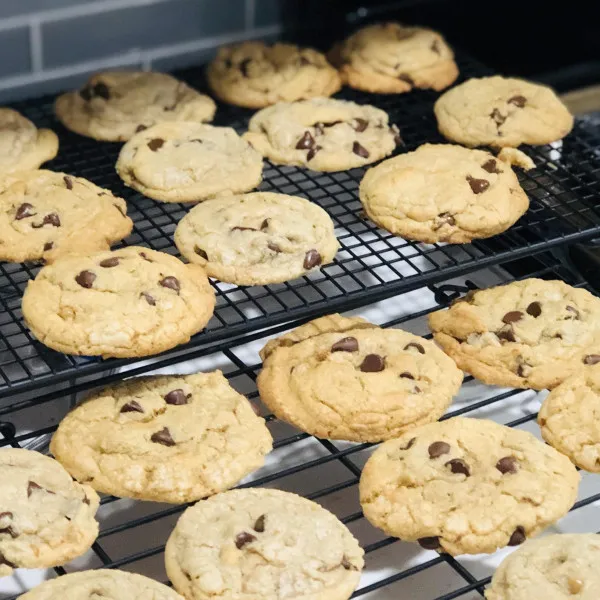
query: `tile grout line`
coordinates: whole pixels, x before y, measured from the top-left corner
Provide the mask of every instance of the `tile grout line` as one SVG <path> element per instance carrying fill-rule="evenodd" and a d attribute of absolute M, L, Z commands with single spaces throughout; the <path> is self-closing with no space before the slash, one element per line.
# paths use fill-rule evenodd
<path fill-rule="evenodd" d="M 255 20 L 255 12 L 256 8 L 255 4 L 255 0 L 245 0 L 245 28 L 247 32 L 253 29 Z"/>
<path fill-rule="evenodd" d="M 30 54 L 31 68 L 34 73 L 41 72 L 43 69 L 43 60 L 42 39 L 40 22 L 35 16 L 31 20 L 29 28 Z"/>

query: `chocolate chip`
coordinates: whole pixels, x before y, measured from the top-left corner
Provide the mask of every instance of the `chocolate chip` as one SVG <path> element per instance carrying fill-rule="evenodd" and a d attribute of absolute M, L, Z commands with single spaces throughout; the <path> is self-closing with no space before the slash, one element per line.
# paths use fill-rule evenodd
<path fill-rule="evenodd" d="M 385 358 L 377 354 L 369 354 L 366 355 L 359 368 L 363 372 L 379 372 L 385 370 Z"/>
<path fill-rule="evenodd" d="M 0 565 L 5 565 L 9 567 L 10 568 L 17 568 L 17 565 L 8 560 L 0 551 Z"/>
<path fill-rule="evenodd" d="M 174 405 L 183 405 L 188 404 L 192 394 L 187 394 L 181 389 L 175 389 L 170 392 L 164 396 L 164 399 L 167 404 Z"/>
<path fill-rule="evenodd" d="M 137 401 L 133 400 L 131 400 L 122 406 L 120 413 L 136 412 L 143 413 L 144 413 L 144 409 L 143 408 Z"/>
<path fill-rule="evenodd" d="M 86 496 L 84 496 L 84 499 L 82 501 L 84 504 L 89 505 L 91 504 L 89 498 Z"/>
<path fill-rule="evenodd" d="M 29 481 L 28 483 L 27 492 L 27 496 L 30 497 L 35 490 L 40 490 L 44 489 L 40 485 L 33 481 Z"/>
<path fill-rule="evenodd" d="M 341 566 L 346 570 L 357 571 L 358 571 L 358 567 L 357 567 L 350 562 L 348 558 L 344 555 L 342 558 Z"/>
<path fill-rule="evenodd" d="M 105 259 L 100 262 L 99 265 L 104 268 L 110 268 L 114 267 L 118 265 L 120 261 L 119 257 L 114 257 L 106 259 Z"/>
<path fill-rule="evenodd" d="M 315 143 L 313 136 L 311 135 L 309 131 L 305 131 L 304 135 L 300 139 L 297 143 L 295 147 L 297 149 L 309 149 L 313 147 Z"/>
<path fill-rule="evenodd" d="M 411 448 L 414 444 L 416 442 L 416 438 L 411 438 L 404 447 L 399 447 L 400 450 L 407 450 Z"/>
<path fill-rule="evenodd" d="M 511 311 L 507 313 L 502 317 L 502 321 L 507 324 L 510 324 L 518 321 L 522 319 L 524 315 L 521 311 Z"/>
<path fill-rule="evenodd" d="M 154 262 L 154 261 L 149 258 L 145 252 L 140 252 L 139 255 L 146 261 L 151 263 Z"/>
<path fill-rule="evenodd" d="M 122 207 L 117 204 L 113 203 L 113 205 L 121 214 L 124 218 L 126 218 L 126 214 L 123 209 Z"/>
<path fill-rule="evenodd" d="M 13 539 L 18 537 L 19 534 L 17 532 L 10 524 L 9 526 L 4 528 L 0 528 L 0 534 L 6 534 L 10 535 Z M 0 520 L 4 519 L 4 518 L 12 520 L 14 516 L 12 512 L 0 512 Z"/>
<path fill-rule="evenodd" d="M 504 117 L 496 107 L 489 116 L 494 120 L 498 128 L 506 121 L 506 117 Z"/>
<path fill-rule="evenodd" d="M 141 124 L 136 127 L 135 132 L 138 133 L 147 129 L 147 126 Z"/>
<path fill-rule="evenodd" d="M 72 178 L 65 175 L 63 178 L 65 185 L 67 189 L 72 190 L 73 188 L 73 182 Z"/>
<path fill-rule="evenodd" d="M 416 350 L 421 354 L 425 354 L 425 351 L 422 345 L 414 342 L 412 342 L 408 344 L 402 349 L 406 351 L 412 348 Z"/>
<path fill-rule="evenodd" d="M 502 341 L 512 342 L 516 342 L 516 339 L 513 332 L 512 328 L 508 328 L 501 330 L 496 333 L 497 337 Z"/>
<path fill-rule="evenodd" d="M 154 138 L 147 143 L 148 148 L 153 151 L 155 152 L 163 146 L 164 142 L 164 140 L 160 138 Z"/>
<path fill-rule="evenodd" d="M 400 378 L 405 378 L 413 380 L 415 379 L 413 375 L 411 373 L 407 372 L 404 372 L 399 375 Z"/>
<path fill-rule="evenodd" d="M 520 526 L 517 526 L 510 538 L 508 542 L 508 546 L 516 546 L 520 545 L 525 542 L 526 538 L 525 531 L 524 527 Z"/>
<path fill-rule="evenodd" d="M 436 550 L 440 548 L 439 537 L 437 536 L 433 536 L 429 537 L 424 537 L 417 540 L 418 544 L 423 548 L 429 550 Z"/>
<path fill-rule="evenodd" d="M 357 132 L 364 132 L 367 128 L 369 124 L 368 120 L 360 118 L 356 118 L 355 121 L 354 130 Z"/>
<path fill-rule="evenodd" d="M 236 227 L 231 228 L 230 231 L 258 231 L 257 229 L 250 227 L 234 226 Z"/>
<path fill-rule="evenodd" d="M 406 74 L 400 74 L 398 77 L 398 79 L 405 82 L 411 86 L 414 86 L 414 82 L 410 76 Z"/>
<path fill-rule="evenodd" d="M 75 281 L 81 286 L 87 289 L 92 288 L 93 284 L 96 279 L 96 275 L 90 271 L 84 270 L 75 277 Z"/>
<path fill-rule="evenodd" d="M 196 245 L 194 247 L 194 252 L 201 257 L 206 260 L 208 260 L 208 258 L 207 254 L 203 249 Z"/>
<path fill-rule="evenodd" d="M 445 224 L 452 226 L 456 224 L 456 221 L 453 215 L 448 212 L 444 212 L 439 214 L 436 219 L 436 223 L 433 229 L 437 230 L 441 228 Z"/>
<path fill-rule="evenodd" d="M 153 434 L 150 439 L 152 442 L 161 444 L 170 447 L 176 445 L 174 441 L 168 428 L 164 427 L 163 429 L 158 431 Z"/>
<path fill-rule="evenodd" d="M 313 248 L 306 253 L 303 264 L 303 268 L 308 270 L 313 268 L 321 264 L 322 258 L 318 251 Z"/>
<path fill-rule="evenodd" d="M 79 92 L 80 97 L 84 100 L 86 101 L 90 101 L 93 95 L 93 92 L 91 86 L 87 85 L 86 84 Z"/>
<path fill-rule="evenodd" d="M 109 89 L 107 85 L 101 82 L 99 82 L 94 86 L 93 90 L 93 94 L 106 100 L 110 99 L 110 93 Z"/>
<path fill-rule="evenodd" d="M 261 231 L 265 231 L 267 230 L 269 226 L 270 220 L 271 219 L 267 218 L 263 220 L 263 221 L 260 228 Z"/>
<path fill-rule="evenodd" d="M 524 96 L 520 95 L 516 95 L 512 97 L 507 101 L 507 102 L 516 106 L 519 108 L 523 108 L 526 104 L 527 100 Z"/>
<path fill-rule="evenodd" d="M 276 244 L 271 242 L 270 241 L 267 245 L 268 248 L 274 252 L 279 253 L 281 252 L 281 248 Z"/>
<path fill-rule="evenodd" d="M 600 362 L 600 355 L 596 354 L 592 354 L 584 357 L 583 362 L 586 365 L 594 365 Z"/>
<path fill-rule="evenodd" d="M 335 343 L 331 347 L 331 352 L 336 352 L 340 351 L 347 352 L 354 352 L 358 351 L 359 347 L 357 339 L 353 337 L 345 337 Z"/>
<path fill-rule="evenodd" d="M 250 58 L 246 58 L 239 63 L 239 68 L 241 72 L 244 77 L 248 77 L 248 67 L 251 62 L 252 62 Z"/>
<path fill-rule="evenodd" d="M 180 283 L 178 279 L 172 276 L 168 276 L 160 280 L 159 284 L 163 287 L 171 289 L 179 293 L 180 289 Z"/>
<path fill-rule="evenodd" d="M 150 294 L 146 292 L 142 292 L 139 297 L 143 297 L 146 300 L 149 305 L 154 306 L 156 305 L 156 301 L 154 297 Z"/>
<path fill-rule="evenodd" d="M 263 514 L 256 520 L 254 525 L 253 528 L 256 532 L 263 533 L 265 530 L 265 520 L 266 516 L 267 515 Z"/>
<path fill-rule="evenodd" d="M 363 158 L 369 158 L 370 154 L 366 148 L 365 148 L 360 144 L 356 141 L 354 141 L 352 149 L 353 153 Z"/>
<path fill-rule="evenodd" d="M 439 441 L 431 444 L 428 448 L 429 458 L 433 459 L 437 458 L 450 452 L 450 445 L 445 442 Z"/>
<path fill-rule="evenodd" d="M 245 545 L 252 542 L 256 541 L 257 537 L 247 532 L 243 532 L 236 535 L 235 542 L 236 548 L 241 549 Z"/>
<path fill-rule="evenodd" d="M 516 373 L 519 377 L 526 377 L 526 367 L 530 367 L 532 366 L 525 362 L 524 363 L 522 357 L 518 357 L 518 360 L 523 361 L 518 364 L 517 368 Z"/>
<path fill-rule="evenodd" d="M 60 227 L 61 225 L 60 219 L 57 213 L 50 213 L 45 215 L 42 223 L 38 224 L 33 223 L 32 226 L 34 228 L 41 228 L 45 225 L 49 224 L 55 227 Z"/>
<path fill-rule="evenodd" d="M 441 50 L 439 44 L 439 39 L 438 41 L 437 39 L 433 41 L 430 47 L 430 49 L 434 52 L 439 55 L 441 54 Z"/>
<path fill-rule="evenodd" d="M 489 159 L 489 160 L 485 162 L 482 166 L 483 169 L 489 173 L 492 173 L 499 174 L 503 172 L 497 168 L 497 161 L 494 159 Z"/>
<path fill-rule="evenodd" d="M 404 145 L 404 142 L 400 135 L 400 133 L 399 128 L 395 125 L 391 125 L 389 129 L 390 131 L 394 136 L 394 141 L 396 145 L 397 146 Z"/>
<path fill-rule="evenodd" d="M 445 466 L 449 468 L 453 474 L 462 474 L 468 477 L 470 476 L 470 469 L 468 465 L 464 460 L 460 459 L 453 459 L 445 463 Z"/>
<path fill-rule="evenodd" d="M 468 175 L 466 178 L 470 186 L 473 193 L 478 194 L 485 192 L 489 188 L 490 184 L 488 180 L 482 179 L 478 179 Z"/>
<path fill-rule="evenodd" d="M 579 320 L 580 316 L 578 309 L 572 306 L 568 305 L 565 309 L 573 314 L 573 317 L 569 317 L 575 320 Z"/>
<path fill-rule="evenodd" d="M 517 472 L 519 468 L 519 464 L 517 459 L 512 456 L 508 456 L 500 459 L 496 464 L 496 469 L 503 474 L 513 474 Z"/>
<path fill-rule="evenodd" d="M 541 315 L 542 311 L 541 304 L 536 301 L 531 303 L 527 306 L 526 311 L 527 313 L 535 318 L 539 317 Z"/>
<path fill-rule="evenodd" d="M 303 66 L 312 65 L 313 63 L 307 58 L 303 56 L 301 56 L 299 61 L 301 66 Z"/>
<path fill-rule="evenodd" d="M 321 151 L 322 147 L 318 145 L 309 150 L 307 154 L 306 160 L 308 161 L 312 160 L 317 153 L 320 149 Z"/>
<path fill-rule="evenodd" d="M 35 215 L 38 213 L 33 212 L 33 206 L 29 203 L 24 203 L 19 206 L 16 212 L 15 216 L 15 220 L 21 220 Z"/>
<path fill-rule="evenodd" d="M 52 242 L 46 242 L 43 247 L 43 251 L 47 251 L 51 250 L 54 246 L 54 243 Z"/>

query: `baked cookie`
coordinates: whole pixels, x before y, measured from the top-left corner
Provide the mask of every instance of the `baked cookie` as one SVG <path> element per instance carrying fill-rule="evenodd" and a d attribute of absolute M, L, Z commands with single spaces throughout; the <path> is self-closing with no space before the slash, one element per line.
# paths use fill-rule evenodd
<path fill-rule="evenodd" d="M 356 32 L 332 50 L 330 57 L 333 63 L 338 66 L 343 82 L 354 88 L 376 93 L 400 93 L 407 92 L 415 88 L 441 90 L 453 83 L 458 75 L 458 68 L 454 60 L 454 54 L 442 36 L 435 31 L 423 27 L 407 26 L 398 23 L 390 22 L 366 26 Z"/>
<path fill-rule="evenodd" d="M 3 448 L 0 452 L 0 470 L 2 477 L 0 488 L 0 578 L 10 574 L 14 568 L 41 568 L 61 565 L 85 553 L 91 546 L 98 534 L 98 524 L 94 517 L 99 505 L 99 498 L 92 488 L 73 481 L 69 475 L 58 462 L 39 453 L 23 449 Z"/>
<path fill-rule="evenodd" d="M 367 442 L 377 442 L 395 437 L 419 425 L 437 420 L 442 416 L 460 387 L 463 376 L 452 361 L 431 342 L 400 329 L 382 329 L 360 318 L 346 318 L 335 314 L 314 320 L 268 343 L 261 353 L 264 363 L 257 384 L 261 399 L 277 417 L 312 435 L 322 438 Z"/>
<path fill-rule="evenodd" d="M 548 600 L 596 600 L 600 586 L 600 537 L 596 534 L 559 534 L 528 541 L 521 547 L 504 559 L 494 574 L 490 587 L 486 591 L 486 600 L 530 600 L 537 598 Z"/>
<path fill-rule="evenodd" d="M 549 281 L 532 278 L 505 285 L 469 293 L 446 310 L 438 311 L 429 315 L 429 324 L 436 342 L 455 360 L 458 366 L 486 383 L 519 388 L 550 389 L 595 360 L 600 351 L 600 300 L 584 289 L 576 289 L 560 281 Z"/>
<path fill-rule="evenodd" d="M 108 71 L 92 75 L 81 89 L 66 93 L 58 97 L 55 104 L 56 115 L 65 127 L 81 135 L 104 141 L 124 141 L 130 139 L 135 133 L 158 123 L 166 121 L 211 121 L 216 110 L 216 106 L 213 100 L 167 74 L 151 72 L 123 71 Z"/>
<path fill-rule="evenodd" d="M 125 183 L 148 197 L 165 202 L 185 202 L 203 200 L 222 194 L 229 194 L 247 191 L 257 187 L 262 179 L 262 155 L 236 134 L 235 129 L 182 121 L 160 123 L 135 135 L 123 146 L 116 164 L 116 170 Z"/>
<path fill-rule="evenodd" d="M 282 282 L 300 277 L 316 267 L 332 262 L 339 246 L 331 219 L 327 213 L 317 205 L 303 198 L 268 192 L 258 192 L 244 195 L 217 199 L 194 207 L 179 223 L 175 232 L 175 242 L 182 255 L 191 262 L 203 265 L 208 275 L 223 281 L 240 285 L 261 285 Z"/>
<path fill-rule="evenodd" d="M 488 152 L 441 144 L 424 144 L 416 150 L 387 160 L 368 171 L 360 184 L 360 199 L 368 216 L 382 228 L 408 239 L 431 243 L 437 242 L 466 243 L 474 239 L 491 237 L 511 227 L 528 209 L 529 201 L 510 165 L 495 158 Z"/>
<path fill-rule="evenodd" d="M 231 487 L 248 474 L 263 465 L 265 456 L 272 448 L 272 440 L 263 419 L 255 415 L 248 401 L 231 387 L 220 371 L 180 376 L 136 377 L 97 392 L 67 415 L 52 438 L 51 452 L 76 480 L 88 482 L 94 489 L 104 493 L 159 502 L 182 503 L 195 501 Z"/>
<path fill-rule="evenodd" d="M 0 173 L 4 174 L 20 170 L 37 169 L 41 164 L 54 158 L 58 151 L 58 138 L 54 132 L 48 129 L 37 129 L 33 123 L 18 112 L 8 108 L 0 108 Z"/>
<path fill-rule="evenodd" d="M 42 260 L 48 263 L 64 255 L 90 252 L 109 249 L 111 244 L 122 239 L 131 233 L 133 222 L 126 214 L 127 208 L 126 202 L 108 190 L 99 187 L 85 179 L 47 170 L 33 170 L 0 176 L 0 260 L 15 262 Z"/>
<path fill-rule="evenodd" d="M 450 140 L 469 146 L 516 147 L 523 143 L 536 145 L 549 143 L 562 139 L 571 131 L 574 122 L 573 117 L 565 106 L 551 89 L 545 86 L 518 79 L 495 76 L 470 79 L 445 93 L 435 102 L 434 111 L 437 119 L 439 131 Z"/>
<path fill-rule="evenodd" d="M 360 500 L 365 516 L 374 526 L 405 541 L 416 541 L 424 548 L 454 555 L 492 553 L 504 546 L 515 546 L 534 536 L 566 514 L 576 500 L 579 475 L 568 459 L 527 432 L 509 428 L 487 420 L 466 418 L 455 418 L 419 427 L 381 445 L 366 462 L 360 481 Z"/>
<path fill-rule="evenodd" d="M 167 543 L 165 557 L 167 573 L 175 588 L 189 600 L 242 600 L 246 598 L 312 600 L 347 600 L 357 586 L 363 566 L 363 551 L 348 529 L 334 515 L 317 504 L 294 494 L 273 489 L 235 489 L 218 495 L 187 509 L 180 518 Z"/>
<path fill-rule="evenodd" d="M 341 171 L 370 164 L 392 153 L 401 141 L 397 127 L 389 125 L 387 113 L 370 105 L 362 105 L 342 100 L 319 98 L 293 103 L 283 103 L 264 109 L 253 116 L 249 123 L 249 131 L 242 136 L 273 163 L 304 166 L 316 171 Z"/>
<path fill-rule="evenodd" d="M 131 599 L 135 598 L 153 600 L 184 600 L 181 596 L 169 587 L 142 575 L 111 569 L 101 570 L 85 571 L 67 574 L 54 579 L 46 581 L 20 597 L 20 600 L 87 600 L 99 598 L 106 600 L 121 600 L 125 598 Z"/>
<path fill-rule="evenodd" d="M 108 251 L 78 256 L 67 256 L 43 268 L 34 279 L 28 282 L 22 301 L 23 316 L 31 330 L 40 342 L 55 350 L 69 354 L 110 357 L 140 357 L 159 353 L 189 341 L 190 336 L 200 331 L 212 316 L 215 302 L 214 292 L 202 268 L 196 265 L 187 265 L 167 254 L 140 247 L 126 247 L 113 252 Z"/>
<path fill-rule="evenodd" d="M 544 439 L 557 450 L 569 457 L 574 464 L 588 471 L 600 473 L 600 424 L 597 417 L 600 412 L 600 354 L 588 356 L 587 365 L 576 374 L 567 379 L 552 391 L 545 400 L 538 415 L 538 421 Z"/>
<path fill-rule="evenodd" d="M 324 55 L 316 50 L 283 43 L 269 45 L 259 41 L 249 41 L 238 44 L 222 47 L 207 69 L 207 77 L 209 85 L 216 96 L 227 103 L 250 108 L 260 108 L 280 102 L 288 102 L 306 98 L 331 96 L 341 88 L 341 81 L 337 70 L 328 63 Z"/>

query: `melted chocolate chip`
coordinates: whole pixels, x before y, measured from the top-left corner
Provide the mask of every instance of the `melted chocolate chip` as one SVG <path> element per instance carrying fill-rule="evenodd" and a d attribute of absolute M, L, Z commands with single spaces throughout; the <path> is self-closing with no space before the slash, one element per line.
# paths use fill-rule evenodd
<path fill-rule="evenodd" d="M 113 205 L 121 214 L 125 219 L 126 217 L 126 213 L 125 213 L 123 208 L 117 204 L 112 203 L 114 204 Z"/>
<path fill-rule="evenodd" d="M 390 131 L 394 136 L 394 141 L 396 145 L 397 146 L 404 145 L 404 141 L 401 137 L 399 129 L 396 125 L 391 125 L 389 129 Z"/>
<path fill-rule="evenodd" d="M 336 352 L 340 351 L 347 352 L 355 352 L 359 350 L 359 345 L 357 339 L 353 337 L 345 337 L 335 343 L 331 347 L 331 352 Z"/>
<path fill-rule="evenodd" d="M 418 544 L 423 548 L 429 550 L 436 550 L 440 548 L 439 537 L 437 536 L 433 536 L 429 537 L 424 537 L 417 540 Z"/>
<path fill-rule="evenodd" d="M 75 277 L 75 281 L 82 287 L 88 289 L 92 288 L 93 284 L 96 279 L 96 275 L 91 271 L 83 270 Z"/>
<path fill-rule="evenodd" d="M 500 341 L 515 342 L 516 342 L 516 339 L 513 332 L 512 328 L 508 328 L 501 330 L 496 333 L 497 336 Z"/>
<path fill-rule="evenodd" d="M 154 262 L 154 261 L 149 258 L 145 252 L 140 252 L 139 255 L 146 261 L 151 263 Z"/>
<path fill-rule="evenodd" d="M 10 524 L 9 526 L 4 528 L 0 528 L 0 534 L 6 534 L 10 535 L 13 539 L 18 537 L 19 534 L 17 532 Z M 12 512 L 0 512 L 0 520 L 4 519 L 4 518 L 12 520 L 14 516 Z"/>
<path fill-rule="evenodd" d="M 506 121 L 506 117 L 502 115 L 498 109 L 496 107 L 489 116 L 493 119 L 496 124 L 498 128 Z"/>
<path fill-rule="evenodd" d="M 507 456 L 500 459 L 496 464 L 496 469 L 503 474 L 514 474 L 518 471 L 519 467 L 518 461 L 515 457 L 511 456 Z"/>
<path fill-rule="evenodd" d="M 147 129 L 147 126 L 141 124 L 136 127 L 135 132 L 138 133 Z"/>
<path fill-rule="evenodd" d="M 63 178 L 65 185 L 67 189 L 72 190 L 73 188 L 73 181 L 71 177 L 65 175 Z"/>
<path fill-rule="evenodd" d="M 312 160 L 317 153 L 320 149 L 321 151 L 322 147 L 318 145 L 309 150 L 307 154 L 306 160 L 308 161 Z"/>
<path fill-rule="evenodd" d="M 131 400 L 122 406 L 120 413 L 136 412 L 143 413 L 144 413 L 144 409 L 143 408 L 137 401 L 133 400 Z"/>
<path fill-rule="evenodd" d="M 422 345 L 414 342 L 412 342 L 408 344 L 402 349 L 406 351 L 412 348 L 416 350 L 421 354 L 425 354 L 425 351 Z"/>
<path fill-rule="evenodd" d="M 366 355 L 359 368 L 363 372 L 379 372 L 385 370 L 385 358 L 377 354 L 369 354 Z"/>
<path fill-rule="evenodd" d="M 267 230 L 269 226 L 270 220 L 269 218 L 265 218 L 262 223 L 260 229 L 261 231 L 265 231 Z"/>
<path fill-rule="evenodd" d="M 488 180 L 482 179 L 478 179 L 468 175 L 466 179 L 470 186 L 473 193 L 478 194 L 485 192 L 489 188 L 490 184 Z"/>
<path fill-rule="evenodd" d="M 169 447 L 177 445 L 174 441 L 168 428 L 164 427 L 163 429 L 158 431 L 153 434 L 150 439 L 152 442 L 161 444 Z"/>
<path fill-rule="evenodd" d="M 307 58 L 303 56 L 301 56 L 299 61 L 301 66 L 303 66 L 312 65 L 313 63 Z"/>
<path fill-rule="evenodd" d="M 274 252 L 279 253 L 281 252 L 281 249 L 277 244 L 270 242 L 267 245 L 268 249 L 269 249 Z"/>
<path fill-rule="evenodd" d="M 450 446 L 447 442 L 438 441 L 431 444 L 428 448 L 429 458 L 433 459 L 437 458 L 450 452 Z"/>
<path fill-rule="evenodd" d="M 464 460 L 460 459 L 453 459 L 445 463 L 445 466 L 449 468 L 453 474 L 462 474 L 469 478 L 470 475 L 470 469 L 468 465 Z"/>
<path fill-rule="evenodd" d="M 535 318 L 539 317 L 542 312 L 541 303 L 536 301 L 531 303 L 527 306 L 526 311 L 529 315 L 534 317 Z"/>
<path fill-rule="evenodd" d="M 159 149 L 164 145 L 164 140 L 160 138 L 154 138 L 147 143 L 148 148 L 151 150 L 155 152 Z"/>
<path fill-rule="evenodd" d="M 309 131 L 305 131 L 304 135 L 300 139 L 297 143 L 295 147 L 297 149 L 309 149 L 313 147 L 315 143 L 314 137 L 310 133 Z"/>
<path fill-rule="evenodd" d="M 21 220 L 38 214 L 33 211 L 33 206 L 29 203 L 24 203 L 19 206 L 16 212 L 15 216 L 15 220 Z"/>
<path fill-rule="evenodd" d="M 354 130 L 357 132 L 364 132 L 367 128 L 369 124 L 368 120 L 360 118 L 356 118 L 355 121 Z"/>
<path fill-rule="evenodd" d="M 150 294 L 146 292 L 142 292 L 139 297 L 143 297 L 146 300 L 149 305 L 154 306 L 156 305 L 156 301 L 154 297 Z"/>
<path fill-rule="evenodd" d="M 40 485 L 33 481 L 29 481 L 28 484 L 27 490 L 27 494 L 28 498 L 30 497 L 35 490 L 40 490 L 44 489 Z"/>
<path fill-rule="evenodd" d="M 43 251 L 47 251 L 51 250 L 54 246 L 54 243 L 52 242 L 46 242 L 43 247 Z"/>
<path fill-rule="evenodd" d="M 448 212 L 443 212 L 445 213 L 441 213 L 437 216 L 436 223 L 433 229 L 437 230 L 441 228 L 445 224 L 452 226 L 456 224 L 456 220 L 452 214 Z"/>
<path fill-rule="evenodd" d="M 363 158 L 369 158 L 370 154 L 366 148 L 365 148 L 360 144 L 356 141 L 354 141 L 352 149 L 353 153 Z"/>
<path fill-rule="evenodd" d="M 411 438 L 404 447 L 399 447 L 400 450 L 407 450 L 411 448 L 414 444 L 416 442 L 416 438 Z"/>
<path fill-rule="evenodd" d="M 239 68 L 241 72 L 241 73 L 244 77 L 248 77 L 248 67 L 251 62 L 252 62 L 250 58 L 246 58 L 239 63 Z"/>
<path fill-rule="evenodd" d="M 178 279 L 172 276 L 168 276 L 160 280 L 159 284 L 163 287 L 174 290 L 175 292 L 179 293 L 180 289 L 180 283 Z"/>
<path fill-rule="evenodd" d="M 188 404 L 192 394 L 187 394 L 181 389 L 175 389 L 170 392 L 164 396 L 164 399 L 167 404 L 174 405 L 183 405 Z"/>
<path fill-rule="evenodd" d="M 415 379 L 413 375 L 411 373 L 407 372 L 404 372 L 399 375 L 400 378 L 405 378 L 413 380 Z"/>
<path fill-rule="evenodd" d="M 45 215 L 43 219 L 42 223 L 38 224 L 33 223 L 32 226 L 34 228 L 41 228 L 45 225 L 49 224 L 55 227 L 60 227 L 61 225 L 60 219 L 57 213 L 50 213 Z"/>
<path fill-rule="evenodd" d="M 322 258 L 318 251 L 313 248 L 306 253 L 303 264 L 303 268 L 308 270 L 313 268 L 321 264 Z"/>
<path fill-rule="evenodd" d="M 94 95 L 102 98 L 106 100 L 110 99 L 110 93 L 109 89 L 107 85 L 101 82 L 99 82 L 94 86 L 93 91 Z"/>
<path fill-rule="evenodd" d="M 508 546 L 516 546 L 520 545 L 525 542 L 526 538 L 525 531 L 524 527 L 520 526 L 517 526 L 510 538 L 508 542 Z"/>
<path fill-rule="evenodd" d="M 90 101 L 93 95 L 92 87 L 87 85 L 86 84 L 79 92 L 80 97 L 84 100 L 86 101 Z"/>
<path fill-rule="evenodd" d="M 119 257 L 110 257 L 112 258 L 105 259 L 100 262 L 99 265 L 104 268 L 111 268 L 116 266 L 119 265 L 120 260 Z"/>
<path fill-rule="evenodd" d="M 507 102 L 514 105 L 519 108 L 523 108 L 526 104 L 527 100 L 524 96 L 520 95 L 516 95 L 512 97 L 507 101 Z"/>
<path fill-rule="evenodd" d="M 441 54 L 441 48 L 440 50 L 439 39 L 438 41 L 437 39 L 433 41 L 430 47 L 431 51 L 432 51 L 439 55 Z"/>
<path fill-rule="evenodd" d="M 523 318 L 524 314 L 520 311 L 509 311 L 511 312 L 508 312 L 502 317 L 502 321 L 507 324 L 511 324 L 512 323 L 517 322 Z"/>
<path fill-rule="evenodd" d="M 206 260 L 208 260 L 208 258 L 207 254 L 203 249 L 196 245 L 194 247 L 194 252 L 202 258 Z"/>
<path fill-rule="evenodd" d="M 406 74 L 400 74 L 398 77 L 398 79 L 405 82 L 411 86 L 414 86 L 414 82 L 410 76 Z"/>
<path fill-rule="evenodd" d="M 567 307 L 566 305 L 566 310 L 573 314 L 573 316 L 568 318 L 570 318 L 574 320 L 579 320 L 580 316 L 578 309 L 572 306 L 568 305 Z"/>
<path fill-rule="evenodd" d="M 594 364 L 600 363 L 600 355 L 596 354 L 592 354 L 584 357 L 583 362 L 586 365 L 596 365 Z"/>
<path fill-rule="evenodd" d="M 492 173 L 499 174 L 503 172 L 497 168 L 497 161 L 494 159 L 489 159 L 489 160 L 485 162 L 482 166 L 483 169 L 489 173 Z"/>
<path fill-rule="evenodd" d="M 242 532 L 237 534 L 235 540 L 235 544 L 238 549 L 240 549 L 245 545 L 252 542 L 256 541 L 257 537 L 247 532 Z"/>
<path fill-rule="evenodd" d="M 253 527 L 253 528 L 256 532 L 263 533 L 265 530 L 265 523 L 266 515 L 264 514 L 257 518 Z"/>
<path fill-rule="evenodd" d="M 17 565 L 8 560 L 0 551 L 0 565 L 5 565 L 9 567 L 10 568 L 17 568 Z"/>

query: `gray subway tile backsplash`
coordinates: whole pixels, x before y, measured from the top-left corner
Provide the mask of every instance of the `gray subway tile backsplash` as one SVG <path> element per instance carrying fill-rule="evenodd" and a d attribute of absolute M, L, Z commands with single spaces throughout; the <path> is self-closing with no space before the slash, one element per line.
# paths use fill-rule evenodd
<path fill-rule="evenodd" d="M 26 15 L 41 11 L 52 9 L 62 8 L 79 5 L 92 4 L 100 0 L 0 0 L 0 19 L 10 17 Z"/>
<path fill-rule="evenodd" d="M 3 58 L 0 61 L 0 78 L 28 72 L 31 68 L 30 45 L 30 32 L 28 27 L 19 27 L 14 29 L 0 30 L 0 56 Z"/>

